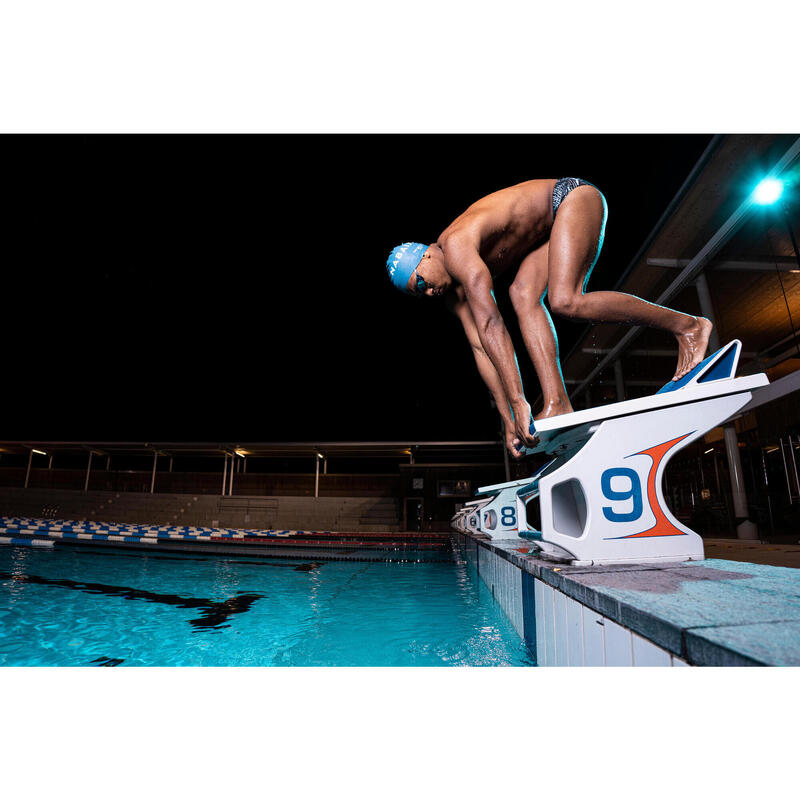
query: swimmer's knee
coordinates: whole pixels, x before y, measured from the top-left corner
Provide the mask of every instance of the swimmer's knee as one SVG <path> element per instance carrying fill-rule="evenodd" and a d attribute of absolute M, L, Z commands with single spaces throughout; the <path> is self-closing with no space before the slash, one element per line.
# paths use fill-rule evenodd
<path fill-rule="evenodd" d="M 539 288 L 532 286 L 530 283 L 514 281 L 509 288 L 509 296 L 515 311 L 519 314 L 530 310 L 535 305 L 541 301 L 546 293 L 546 288 L 543 293 Z"/>
<path fill-rule="evenodd" d="M 580 317 L 583 304 L 583 295 L 571 291 L 555 290 L 551 289 L 549 296 L 549 303 L 552 312 L 560 316 L 571 318 Z"/>

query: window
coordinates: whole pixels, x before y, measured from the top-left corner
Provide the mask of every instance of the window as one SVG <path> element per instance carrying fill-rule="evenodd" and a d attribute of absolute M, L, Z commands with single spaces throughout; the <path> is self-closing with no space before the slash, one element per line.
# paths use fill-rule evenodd
<path fill-rule="evenodd" d="M 470 480 L 443 480 L 438 482 L 438 497 L 468 497 L 472 495 L 471 484 Z"/>

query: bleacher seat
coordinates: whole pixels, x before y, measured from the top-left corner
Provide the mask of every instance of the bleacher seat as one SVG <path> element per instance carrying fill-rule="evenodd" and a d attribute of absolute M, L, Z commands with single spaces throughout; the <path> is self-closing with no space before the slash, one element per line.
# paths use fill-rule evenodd
<path fill-rule="evenodd" d="M 333 530 L 352 532 L 390 532 L 402 529 L 400 505 L 395 498 L 355 497 L 303 497 L 190 495 L 135 492 L 83 491 L 9 487 L 0 487 L 0 514 L 33 517 L 55 516 L 64 519 L 85 519 L 95 521 L 146 524 L 216 526 L 239 528 L 306 530 Z"/>

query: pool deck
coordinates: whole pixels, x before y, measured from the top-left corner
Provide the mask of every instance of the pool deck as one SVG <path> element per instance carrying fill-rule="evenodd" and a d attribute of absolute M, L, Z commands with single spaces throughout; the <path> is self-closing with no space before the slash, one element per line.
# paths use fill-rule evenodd
<path fill-rule="evenodd" d="M 665 564 L 640 564 L 573 567 L 538 558 L 533 554 L 534 550 L 518 540 L 490 540 L 464 534 L 480 547 L 486 548 L 568 597 L 654 643 L 688 664 L 714 666 L 800 665 L 800 569 L 711 557 L 703 561 Z M 730 540 L 731 551 L 742 552 L 770 552 L 761 545 Z M 724 546 L 714 543 L 706 552 L 724 551 Z"/>
<path fill-rule="evenodd" d="M 756 541 L 739 540 L 731 538 L 721 539 L 704 539 L 704 546 L 706 558 L 719 558 L 765 565 L 800 568 L 800 545 L 796 544 L 791 545 L 764 543 Z M 797 538 L 800 540 L 800 533 Z"/>

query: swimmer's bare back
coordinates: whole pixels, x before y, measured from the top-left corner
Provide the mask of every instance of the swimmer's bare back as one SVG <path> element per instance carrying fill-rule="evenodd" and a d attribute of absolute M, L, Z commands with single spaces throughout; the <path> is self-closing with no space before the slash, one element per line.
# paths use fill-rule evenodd
<path fill-rule="evenodd" d="M 437 243 L 444 248 L 448 240 L 454 237 L 468 242 L 477 250 L 493 277 L 530 261 L 530 266 L 541 272 L 542 290 L 548 288 L 552 310 L 560 316 L 594 323 L 613 322 L 651 327 L 673 333 L 678 345 L 678 362 L 672 380 L 678 380 L 700 362 L 705 354 L 712 325 L 708 320 L 674 311 L 625 293 L 600 291 L 585 292 L 595 249 L 601 246 L 605 215 L 603 198 L 595 186 L 579 186 L 563 200 L 557 223 L 554 227 L 552 200 L 556 179 L 538 179 L 520 183 L 485 196 L 470 206 L 443 231 Z M 565 391 L 561 390 L 544 416 L 570 411 Z M 532 279 L 521 270 L 514 283 Z M 549 371 L 537 364 L 537 372 Z M 536 256 L 537 251 L 543 251 L 543 259 Z"/>
<path fill-rule="evenodd" d="M 552 198 L 556 179 L 538 179 L 528 181 L 491 193 L 472 204 L 441 233 L 437 243 L 443 248 L 450 236 L 468 240 L 478 252 L 493 276 L 498 276 L 510 268 L 518 266 L 524 257 L 548 238 L 553 219 Z"/>

